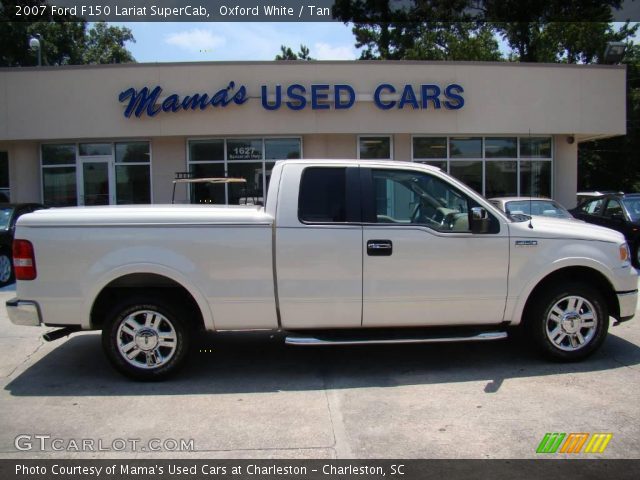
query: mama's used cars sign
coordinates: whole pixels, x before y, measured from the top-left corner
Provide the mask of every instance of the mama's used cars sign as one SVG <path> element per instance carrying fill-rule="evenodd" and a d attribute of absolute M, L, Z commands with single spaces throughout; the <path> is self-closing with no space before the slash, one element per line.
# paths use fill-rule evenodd
<path fill-rule="evenodd" d="M 133 115 L 154 117 L 162 112 L 169 113 L 202 110 L 209 108 L 223 108 L 232 104 L 242 105 L 251 99 L 245 85 L 237 86 L 232 80 L 227 86 L 212 93 L 205 92 L 182 95 L 175 93 L 163 95 L 163 89 L 159 86 L 136 89 L 132 87 L 120 93 L 118 99 L 125 104 L 124 116 L 129 118 Z M 353 86 L 346 84 L 315 84 L 308 86 L 297 84 L 277 85 L 271 89 L 266 85 L 260 87 L 260 98 L 262 107 L 266 110 L 274 111 L 283 108 L 293 110 L 342 110 L 352 108 L 358 98 Z M 453 83 L 442 86 L 435 84 L 407 85 L 397 86 L 387 83 L 382 83 L 376 87 L 370 98 L 380 110 L 403 109 L 438 109 L 443 108 L 456 110 L 464 107 L 463 86 Z"/>

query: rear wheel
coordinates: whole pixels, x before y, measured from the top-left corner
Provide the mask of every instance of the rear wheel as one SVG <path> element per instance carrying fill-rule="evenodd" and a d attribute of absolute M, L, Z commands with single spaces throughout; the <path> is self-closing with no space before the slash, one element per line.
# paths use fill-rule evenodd
<path fill-rule="evenodd" d="M 537 345 L 544 354 L 552 359 L 564 361 L 574 361 L 582 359 L 594 353 L 601 345 L 606 337 L 609 324 L 609 315 L 605 300 L 598 291 L 583 283 L 568 283 L 554 285 L 544 291 L 534 299 L 527 320 L 527 329 Z"/>
<path fill-rule="evenodd" d="M 14 278 L 13 270 L 13 266 L 11 256 L 5 252 L 0 252 L 0 287 L 7 285 L 13 282 Z"/>
<path fill-rule="evenodd" d="M 178 307 L 160 298 L 154 297 L 141 297 L 124 300 L 108 314 L 103 328 L 102 339 L 103 348 L 112 365 L 123 374 L 139 380 L 158 380 L 163 379 L 175 372 L 184 362 L 188 350 L 190 338 L 189 315 Z"/>

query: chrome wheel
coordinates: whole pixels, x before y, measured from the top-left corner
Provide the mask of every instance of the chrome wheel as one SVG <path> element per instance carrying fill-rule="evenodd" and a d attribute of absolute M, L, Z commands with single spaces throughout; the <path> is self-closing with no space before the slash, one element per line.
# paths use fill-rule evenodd
<path fill-rule="evenodd" d="M 176 352 L 177 344 L 177 334 L 174 325 L 162 314 L 156 311 L 148 310 L 138 310 L 126 316 L 121 322 L 116 332 L 117 347 L 120 354 L 125 361 L 136 368 L 151 369 L 161 367 L 169 362 Z"/>
<path fill-rule="evenodd" d="M 595 336 L 598 323 L 598 318 L 595 307 L 587 300 L 580 296 L 575 295 L 564 297 L 557 301 L 550 310 L 545 323 L 547 337 L 555 347 L 561 350 L 569 352 L 579 350 L 588 345 Z"/>
<path fill-rule="evenodd" d="M 0 257 L 0 283 L 4 283 L 8 282 L 11 278 L 12 272 L 12 263 L 10 258 L 7 255 L 3 254 Z"/>

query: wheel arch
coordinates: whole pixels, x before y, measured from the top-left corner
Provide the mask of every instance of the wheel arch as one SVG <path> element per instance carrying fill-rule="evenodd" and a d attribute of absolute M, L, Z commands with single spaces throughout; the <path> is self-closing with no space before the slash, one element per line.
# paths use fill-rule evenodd
<path fill-rule="evenodd" d="M 195 313 L 195 319 L 199 326 L 209 330 L 214 330 L 214 323 L 210 308 L 203 294 L 179 273 L 157 265 L 137 265 L 118 268 L 102 278 L 92 290 L 86 294 L 84 298 L 93 299 L 86 306 L 88 325 L 88 329 L 100 329 L 108 308 L 116 301 L 126 295 L 135 295 L 142 292 L 147 292 L 151 289 L 156 290 L 160 289 L 175 297 L 176 301 L 184 301 Z"/>
<path fill-rule="evenodd" d="M 586 283 L 593 286 L 603 295 L 609 311 L 609 315 L 617 319 L 620 315 L 618 302 L 614 287 L 605 274 L 596 268 L 584 265 L 574 265 L 572 266 L 564 266 L 548 273 L 536 282 L 534 286 L 530 288 L 528 294 L 518 304 L 514 317 L 520 324 L 524 319 L 526 313 L 539 294 L 547 288 L 552 285 L 564 282 L 577 282 Z"/>

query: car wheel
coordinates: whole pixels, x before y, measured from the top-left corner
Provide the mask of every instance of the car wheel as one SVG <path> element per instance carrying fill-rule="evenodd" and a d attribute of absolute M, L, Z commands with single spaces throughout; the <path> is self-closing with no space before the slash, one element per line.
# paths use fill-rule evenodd
<path fill-rule="evenodd" d="M 609 324 L 609 315 L 605 300 L 598 291 L 583 283 L 568 283 L 555 285 L 545 290 L 537 297 L 526 322 L 528 332 L 536 344 L 545 355 L 551 359 L 565 361 L 574 361 L 582 359 L 594 353 L 601 345 L 606 337 Z"/>
<path fill-rule="evenodd" d="M 13 266 L 11 257 L 3 251 L 0 255 L 0 287 L 7 285 L 13 282 L 14 278 Z"/>
<path fill-rule="evenodd" d="M 161 380 L 172 374 L 184 363 L 190 343 L 190 316 L 177 306 L 157 297 L 144 297 L 126 300 L 114 308 L 107 316 L 102 333 L 102 344 L 107 357 L 115 368 L 122 373 L 137 380 Z"/>

